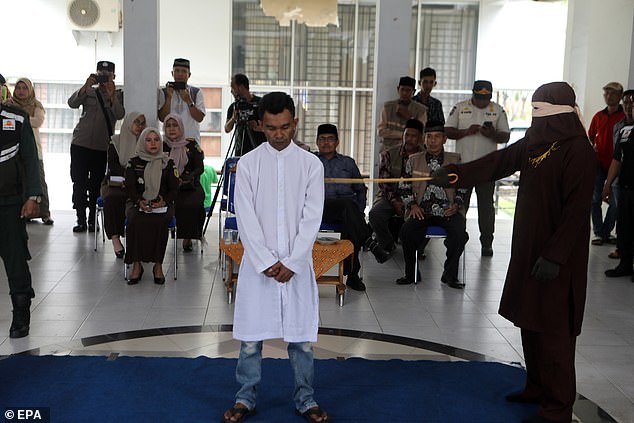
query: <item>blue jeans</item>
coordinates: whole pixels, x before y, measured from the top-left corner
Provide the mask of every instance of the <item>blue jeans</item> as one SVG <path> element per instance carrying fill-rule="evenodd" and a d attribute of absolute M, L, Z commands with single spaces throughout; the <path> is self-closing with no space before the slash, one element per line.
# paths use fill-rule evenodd
<path fill-rule="evenodd" d="M 308 342 L 288 343 L 287 349 L 294 375 L 295 388 L 293 394 L 296 408 L 301 414 L 318 404 L 314 401 L 313 377 L 314 373 L 312 344 Z M 236 371 L 236 378 L 241 387 L 235 397 L 235 402 L 245 404 L 250 410 L 256 407 L 257 390 L 261 379 L 262 341 L 248 342 L 242 341 Z"/>
<path fill-rule="evenodd" d="M 615 225 L 617 215 L 616 196 L 612 194 L 610 197 L 607 211 L 604 220 L 602 214 L 602 200 L 601 195 L 607 176 L 607 170 L 598 165 L 593 195 L 592 200 L 591 213 L 594 236 L 604 239 L 608 239 Z M 613 193 L 617 192 L 617 188 L 613 185 Z"/>

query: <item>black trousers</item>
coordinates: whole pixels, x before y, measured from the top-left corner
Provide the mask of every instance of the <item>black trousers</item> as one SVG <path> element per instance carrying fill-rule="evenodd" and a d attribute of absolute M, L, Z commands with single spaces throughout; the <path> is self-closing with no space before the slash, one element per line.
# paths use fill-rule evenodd
<path fill-rule="evenodd" d="M 107 155 L 106 151 L 102 151 L 94 150 L 71 144 L 71 155 L 70 174 L 73 185 L 73 193 L 72 195 L 73 207 L 76 211 L 78 224 L 86 224 L 86 208 L 89 209 L 90 222 L 94 222 L 95 209 L 96 201 L 100 194 L 100 185 L 104 177 L 107 163 Z"/>
<path fill-rule="evenodd" d="M 383 198 L 379 198 L 374 202 L 373 206 L 369 212 L 369 222 L 376 235 L 376 240 L 381 247 L 386 250 L 391 248 L 394 245 L 395 241 L 390 230 L 390 220 L 397 214 L 391 203 Z"/>
<path fill-rule="evenodd" d="M 540 398 L 540 406 L 538 414 L 543 417 L 557 422 L 566 423 L 571 422 L 576 393 L 575 350 L 576 336 L 565 334 L 552 334 L 536 332 L 523 329 L 521 331 L 522 343 L 527 373 L 527 380 L 525 390 L 527 395 Z"/>
<path fill-rule="evenodd" d="M 0 207 L 0 256 L 4 263 L 8 281 L 10 295 L 26 294 L 30 298 L 34 298 L 34 293 L 31 282 L 31 276 L 27 261 L 31 259 L 27 244 L 28 238 L 25 221 L 20 216 L 21 209 L 22 205 L 4 205 Z"/>
<path fill-rule="evenodd" d="M 621 265 L 628 268 L 632 267 L 634 234 L 634 189 L 619 188 L 617 207 L 617 222 L 616 226 L 617 238 L 617 247 L 621 255 Z"/>
<path fill-rule="evenodd" d="M 475 187 L 475 191 L 477 196 L 478 220 L 480 235 L 480 240 L 482 248 L 491 248 L 494 236 L 495 222 L 494 191 L 495 193 L 495 182 L 487 182 Z M 473 189 L 470 189 L 464 201 L 465 206 L 468 211 L 470 199 Z"/>
<path fill-rule="evenodd" d="M 459 260 L 464 250 L 464 247 L 468 239 L 466 231 L 466 220 L 464 216 L 460 214 L 456 214 L 448 218 L 442 217 L 429 217 L 421 220 L 413 218 L 407 219 L 401 228 L 400 237 L 402 242 L 405 264 L 405 275 L 408 280 L 414 280 L 415 263 L 416 259 L 415 253 L 418 248 L 426 238 L 426 231 L 428 226 L 442 226 L 447 232 L 447 236 L 444 241 L 446 249 L 446 259 L 444 265 L 444 271 L 449 277 L 457 278 L 459 265 Z"/>
<path fill-rule="evenodd" d="M 366 241 L 370 236 L 369 228 L 365 220 L 364 214 L 353 200 L 345 198 L 340 199 L 329 199 L 325 200 L 322 218 L 322 222 L 340 224 L 342 228 L 340 238 L 350 240 L 354 246 L 354 254 L 344 261 L 344 274 L 349 275 L 356 275 L 360 269 L 360 262 L 358 257 L 360 250 Z"/>

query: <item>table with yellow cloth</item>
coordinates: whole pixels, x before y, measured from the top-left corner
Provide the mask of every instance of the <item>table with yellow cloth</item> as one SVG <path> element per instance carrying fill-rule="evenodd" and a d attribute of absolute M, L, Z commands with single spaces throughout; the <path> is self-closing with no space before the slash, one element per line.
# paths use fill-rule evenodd
<path fill-rule="evenodd" d="M 340 306 L 343 306 L 346 287 L 344 282 L 343 267 L 343 260 L 354 252 L 354 245 L 348 240 L 337 240 L 337 242 L 329 245 L 326 245 L 315 242 L 313 249 L 313 262 L 316 279 L 318 284 L 336 285 L 337 300 Z M 221 238 L 219 246 L 220 250 L 229 258 L 227 261 L 227 272 L 223 277 L 226 286 L 229 303 L 232 303 L 235 291 L 235 286 L 237 282 L 237 270 L 234 275 L 234 269 L 233 262 L 240 264 L 244 251 L 241 241 L 235 244 L 226 244 Z M 338 264 L 338 276 L 333 276 L 323 275 L 327 271 Z"/>

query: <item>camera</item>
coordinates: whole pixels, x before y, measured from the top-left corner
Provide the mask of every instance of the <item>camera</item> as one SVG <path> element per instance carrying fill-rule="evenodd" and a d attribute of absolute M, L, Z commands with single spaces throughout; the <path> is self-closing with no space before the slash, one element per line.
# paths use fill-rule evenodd
<path fill-rule="evenodd" d="M 238 97 L 234 103 L 234 107 L 237 112 L 238 123 L 245 123 L 249 121 L 256 120 L 258 119 L 257 108 L 257 104 L 253 103 L 249 103 L 244 97 Z"/>
<path fill-rule="evenodd" d="M 92 75 L 96 82 L 97 83 L 104 83 L 108 82 L 109 78 L 108 75 L 96 74 L 94 74 Z"/>
<path fill-rule="evenodd" d="M 182 90 L 186 89 L 187 85 L 186 82 L 180 81 L 170 81 L 169 83 L 168 81 L 168 86 L 172 87 L 175 90 Z"/>

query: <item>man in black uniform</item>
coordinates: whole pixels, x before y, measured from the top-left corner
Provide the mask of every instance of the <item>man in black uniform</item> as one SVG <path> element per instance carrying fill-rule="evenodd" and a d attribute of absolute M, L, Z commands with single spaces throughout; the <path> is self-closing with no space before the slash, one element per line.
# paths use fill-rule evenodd
<path fill-rule="evenodd" d="M 0 119 L 2 124 L 0 128 L 0 254 L 5 266 L 13 308 L 13 319 L 10 329 L 10 338 L 21 338 L 29 334 L 31 300 L 34 296 L 29 268 L 27 262 L 31 258 L 28 250 L 25 220 L 39 216 L 39 205 L 41 192 L 37 151 L 34 137 L 27 113 L 17 108 L 0 104 Z"/>
<path fill-rule="evenodd" d="M 259 124 L 257 107 L 261 98 L 251 93 L 249 89 L 249 80 L 247 76 L 243 74 L 235 74 L 231 80 L 231 91 L 236 101 L 230 105 L 227 114 L 227 118 L 224 129 L 226 133 L 231 132 L 235 126 L 236 130 L 234 137 L 235 142 L 234 147 L 235 156 L 242 156 L 267 140 Z"/>
<path fill-rule="evenodd" d="M 633 250 L 634 234 L 634 125 L 634 90 L 629 89 L 623 93 L 623 107 L 625 115 L 623 122 L 618 124 L 618 133 L 616 127 L 614 137 L 615 143 L 613 157 L 604 186 L 602 194 L 603 199 L 607 201 L 612 194 L 611 185 L 618 175 L 619 195 L 617 205 L 617 248 L 620 253 L 620 264 L 615 268 L 604 271 L 607 277 L 618 277 L 632 275 L 634 271 L 632 265 L 634 254 Z"/>

